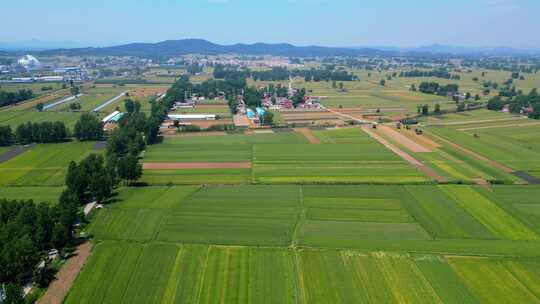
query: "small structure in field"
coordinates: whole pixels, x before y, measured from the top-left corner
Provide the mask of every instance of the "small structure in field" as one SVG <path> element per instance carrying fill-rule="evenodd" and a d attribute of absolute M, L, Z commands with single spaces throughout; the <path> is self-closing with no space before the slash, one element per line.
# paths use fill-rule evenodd
<path fill-rule="evenodd" d="M 214 114 L 169 114 L 168 117 L 171 120 L 176 120 L 180 121 L 185 120 L 216 120 L 216 115 Z"/>

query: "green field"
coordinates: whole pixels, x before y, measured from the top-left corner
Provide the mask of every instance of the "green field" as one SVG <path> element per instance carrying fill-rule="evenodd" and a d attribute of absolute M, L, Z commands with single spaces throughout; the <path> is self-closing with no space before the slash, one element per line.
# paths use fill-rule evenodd
<path fill-rule="evenodd" d="M 71 142 L 59 144 L 38 144 L 33 146 L 28 150 L 6 162 L 0 163 L 0 186 L 64 186 L 66 170 L 71 161 L 80 161 L 88 155 L 92 153 L 101 153 L 101 151 L 95 150 L 95 142 Z"/>
<path fill-rule="evenodd" d="M 396 183 L 400 182 L 411 183 L 427 182 L 427 178 L 421 173 L 358 129 L 351 129 L 324 131 L 315 131 L 315 136 L 321 138 L 323 144 L 319 145 L 308 144 L 307 138 L 295 132 L 278 132 L 271 134 L 263 134 L 247 135 L 239 134 L 222 136 L 166 138 L 164 143 L 150 148 L 145 153 L 143 162 L 240 162 L 251 161 L 253 165 L 252 169 L 211 169 L 178 171 L 172 170 L 148 170 L 143 180 L 151 184 L 208 184 L 245 183 L 251 181 L 258 183 L 364 183 L 379 182 Z M 229 172 L 232 178 L 226 177 Z"/>
<path fill-rule="evenodd" d="M 61 193 L 64 189 L 63 187 L 8 187 L 0 186 L 0 199 L 19 200 L 32 200 L 36 203 L 41 203 L 56 204 L 59 198 Z"/>
<path fill-rule="evenodd" d="M 314 128 L 310 130 L 320 144 L 310 142 L 305 135 L 292 129 L 274 129 L 216 134 L 180 134 L 164 137 L 161 143 L 148 146 L 141 156 L 140 163 L 207 163 L 210 167 L 222 163 L 251 163 L 251 168 L 146 170 L 137 186 L 117 188 L 113 197 L 92 214 L 90 223 L 84 228 L 94 245 L 93 251 L 69 292 L 65 303 L 375 303 L 540 303 L 540 186 L 526 185 L 523 179 L 503 170 L 502 166 L 540 177 L 540 126 L 526 118 L 485 110 L 468 112 L 421 118 L 424 139 L 398 130 L 420 145 L 430 139 L 439 145 L 430 152 L 419 152 L 378 129 L 373 131 L 420 162 L 415 167 L 355 126 L 337 129 Z M 323 96 L 323 105 L 330 107 L 354 108 L 384 117 L 415 115 L 418 104 L 439 105 L 445 110 L 455 110 L 455 103 L 448 98 L 409 91 L 411 86 L 427 80 L 444 84 L 458 83 L 462 91 L 482 95 L 484 79 L 503 83 L 511 72 L 489 71 L 484 78 L 478 68 L 471 72 L 461 71 L 459 81 L 431 78 L 394 78 L 383 87 L 378 83 L 388 72 L 353 70 L 361 81 L 344 82 L 345 91 L 333 88 L 331 82 L 306 82 L 299 78 L 294 79 L 294 87 L 306 87 L 308 95 Z M 35 145 L 16 157 L 0 164 L 0 198 L 29 199 L 55 204 L 63 188 L 66 168 L 70 161 L 79 161 L 90 153 L 100 153 L 93 143 L 68 142 L 54 145 Z M 70 112 L 68 103 L 41 113 L 28 104 L 0 110 L 0 124 L 16 125 L 28 121 L 62 120 L 72 127 L 79 116 L 124 91 L 134 92 L 152 86 L 129 85 L 114 87 L 86 87 L 81 102 L 82 112 Z M 180 69 L 152 68 L 145 72 L 146 79 L 168 83 L 187 71 Z M 230 117 L 228 108 L 208 101 L 204 108 L 180 109 L 178 113 L 214 113 Z M 527 90 L 537 83 L 537 76 L 527 75 L 526 80 L 515 80 L 516 87 Z M 447 181 L 438 184 L 416 167 L 428 167 Z M 124 107 L 122 98 L 97 114 L 101 116 Z M 150 110 L 149 97 L 129 96 L 141 102 L 143 113 Z M 198 83 L 211 77 L 208 70 L 192 79 Z M 457 144 L 486 158 L 482 159 L 452 145 Z M 249 80 L 249 84 L 257 86 L 268 83 Z M 11 149 L 0 147 L 0 155 Z"/>

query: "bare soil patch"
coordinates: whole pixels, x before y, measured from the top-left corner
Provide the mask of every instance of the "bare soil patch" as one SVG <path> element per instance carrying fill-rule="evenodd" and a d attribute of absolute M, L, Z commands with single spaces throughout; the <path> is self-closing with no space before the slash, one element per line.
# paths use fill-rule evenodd
<path fill-rule="evenodd" d="M 68 292 L 90 254 L 93 246 L 90 242 L 86 242 L 78 247 L 74 256 L 67 261 L 56 275 L 56 279 L 51 283 L 46 292 L 38 301 L 39 304 L 58 304 L 62 303 L 64 298 Z"/>
<path fill-rule="evenodd" d="M 143 169 L 152 170 L 171 170 L 194 169 L 248 169 L 252 167 L 251 162 L 243 162 L 221 163 L 208 163 L 203 163 L 143 163 Z"/>
<path fill-rule="evenodd" d="M 372 130 L 370 126 L 363 126 L 362 129 L 369 135 L 376 140 L 403 159 L 408 162 L 422 172 L 427 176 L 432 179 L 438 182 L 446 182 L 446 179 L 421 162 L 402 150 L 390 143 L 380 136 L 374 132 Z"/>
<path fill-rule="evenodd" d="M 377 129 L 385 135 L 391 138 L 411 151 L 415 153 L 426 153 L 433 152 L 433 150 L 423 146 L 417 142 L 412 140 L 411 138 L 407 137 L 400 133 L 390 127 L 382 125 Z"/>
<path fill-rule="evenodd" d="M 405 136 L 409 137 L 410 138 L 414 141 L 421 143 L 423 146 L 433 150 L 435 150 L 441 147 L 441 145 L 435 141 L 423 135 L 418 135 L 412 130 L 402 130 L 398 131 Z"/>
<path fill-rule="evenodd" d="M 307 128 L 295 128 L 294 130 L 299 133 L 303 135 L 311 144 L 321 144 L 320 140 L 316 137 L 314 135 L 311 129 Z"/>

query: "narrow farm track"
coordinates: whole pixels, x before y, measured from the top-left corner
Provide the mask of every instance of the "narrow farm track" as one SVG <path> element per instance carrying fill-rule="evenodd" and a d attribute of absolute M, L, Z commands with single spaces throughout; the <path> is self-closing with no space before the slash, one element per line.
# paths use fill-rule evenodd
<path fill-rule="evenodd" d="M 56 280 L 51 283 L 43 297 L 39 299 L 38 304 L 58 304 L 62 303 L 64 299 L 85 263 L 91 252 L 93 246 L 89 241 L 79 246 L 75 252 L 75 256 L 69 259 L 62 267 L 56 276 Z"/>
<path fill-rule="evenodd" d="M 143 163 L 143 169 L 152 170 L 169 170 L 192 169 L 250 169 L 252 166 L 251 162 L 232 162 L 230 163 Z"/>
<path fill-rule="evenodd" d="M 438 182 L 446 182 L 446 179 L 421 162 L 410 155 L 387 141 L 377 134 L 372 131 L 369 126 L 363 126 L 362 129 L 365 132 L 380 143 L 396 154 L 403 159 L 408 162 L 422 172 L 427 176 Z"/>
<path fill-rule="evenodd" d="M 316 137 L 314 135 L 310 128 L 295 128 L 297 129 L 293 129 L 300 134 L 301 134 L 312 144 L 321 144 L 320 140 Z"/>

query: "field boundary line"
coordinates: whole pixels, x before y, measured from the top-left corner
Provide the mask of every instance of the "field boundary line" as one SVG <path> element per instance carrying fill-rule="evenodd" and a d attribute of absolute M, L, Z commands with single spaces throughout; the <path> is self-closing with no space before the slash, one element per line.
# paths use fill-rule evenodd
<path fill-rule="evenodd" d="M 300 212 L 298 215 L 298 219 L 295 224 L 291 237 L 291 246 L 289 246 L 293 249 L 296 249 L 297 241 L 297 237 L 298 231 L 300 228 L 302 224 L 306 219 L 306 213 L 307 213 L 306 209 L 304 205 L 304 200 L 303 185 L 300 185 L 299 189 L 300 201 L 299 199 L 300 208 Z"/>
<path fill-rule="evenodd" d="M 295 265 L 297 276 L 297 282 L 298 286 L 297 291 L 297 303 L 306 303 L 305 296 L 305 286 L 302 263 L 300 256 L 300 250 L 294 249 L 293 252 L 295 260 Z"/>
<path fill-rule="evenodd" d="M 409 163 L 414 166 L 428 177 L 433 179 L 438 182 L 446 182 L 446 179 L 418 160 L 389 142 L 380 136 L 369 129 L 369 126 L 363 126 L 361 129 L 368 134 L 368 135 L 376 140 L 390 150 L 403 159 Z"/>
<path fill-rule="evenodd" d="M 200 280 L 197 293 L 197 296 L 195 300 L 195 303 L 200 303 L 200 300 L 202 295 L 204 284 L 205 279 L 208 265 L 208 262 L 210 257 L 211 249 L 214 246 L 208 243 L 207 248 L 207 253 L 204 262 L 203 269 L 201 269 L 202 276 L 201 274 L 200 279 Z"/>
<path fill-rule="evenodd" d="M 124 299 L 129 288 L 132 284 L 131 283 L 135 275 L 136 269 L 137 271 L 141 262 L 142 258 L 141 258 L 144 253 L 145 249 L 149 246 L 150 242 L 146 242 L 148 243 L 142 243 L 141 250 L 142 251 L 138 254 L 136 262 L 135 261 L 135 266 L 132 270 L 129 276 L 128 283 L 122 293 L 122 299 Z M 127 251 L 126 252 L 130 249 L 129 248 L 125 250 Z"/>
<path fill-rule="evenodd" d="M 61 268 L 55 276 L 55 280 L 50 284 L 45 293 L 37 302 L 40 304 L 51 304 L 62 303 L 85 264 L 93 249 L 93 244 L 90 242 L 85 242 L 77 247 L 76 255 L 70 258 Z"/>

